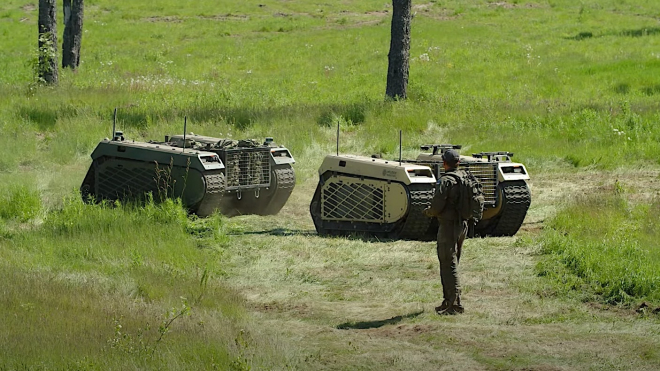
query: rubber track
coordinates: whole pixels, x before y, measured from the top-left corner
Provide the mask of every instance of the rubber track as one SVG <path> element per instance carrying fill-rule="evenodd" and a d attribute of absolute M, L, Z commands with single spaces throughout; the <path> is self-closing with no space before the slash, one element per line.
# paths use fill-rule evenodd
<path fill-rule="evenodd" d="M 295 187 L 295 174 L 294 169 L 290 166 L 284 168 L 277 168 L 273 170 L 277 179 L 278 190 L 281 188 L 286 189 Z"/>
<path fill-rule="evenodd" d="M 223 198 L 225 187 L 225 178 L 223 173 L 217 173 L 219 174 L 205 175 L 204 176 L 206 183 L 206 192 L 202 200 L 198 206 L 193 212 L 199 216 L 203 217 L 211 215 L 216 209 L 220 207 L 222 198 Z"/>
<path fill-rule="evenodd" d="M 410 194 L 410 209 L 402 228 L 391 237 L 395 239 L 399 238 L 403 239 L 422 240 L 426 234 L 433 219 L 424 215 L 422 211 L 431 205 L 434 194 L 434 185 L 425 185 L 421 184 L 413 185 L 408 186 Z"/>
<path fill-rule="evenodd" d="M 531 203 L 531 196 L 530 189 L 524 181 L 512 181 L 503 183 L 502 182 L 503 208 L 498 220 L 492 230 L 489 234 L 494 237 L 505 236 L 514 236 L 520 228 L 524 220 Z"/>
<path fill-rule="evenodd" d="M 276 178 L 276 188 L 272 191 L 274 191 L 270 197 L 267 205 L 262 208 L 264 209 L 258 212 L 261 215 L 275 215 L 281 210 L 288 200 L 295 186 L 295 173 L 293 168 L 289 164 L 286 167 L 273 169 L 273 174 Z"/>
<path fill-rule="evenodd" d="M 94 169 L 94 164 L 92 164 L 89 169 L 82 183 L 80 188 L 80 192 L 83 202 L 87 203 L 90 202 L 95 192 L 94 185 L 95 178 Z"/>
<path fill-rule="evenodd" d="M 318 234 L 323 236 L 328 234 L 328 231 L 322 227 L 323 223 L 321 215 L 321 192 L 322 184 L 319 182 L 316 189 L 310 204 L 310 213 L 316 229 Z"/>

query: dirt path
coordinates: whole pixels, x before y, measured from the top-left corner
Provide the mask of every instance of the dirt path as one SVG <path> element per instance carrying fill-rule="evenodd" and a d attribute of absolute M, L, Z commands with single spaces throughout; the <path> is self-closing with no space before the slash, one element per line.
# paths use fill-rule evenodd
<path fill-rule="evenodd" d="M 244 293 L 256 319 L 302 352 L 290 355 L 297 368 L 328 369 L 366 368 L 383 369 L 462 369 L 524 369 L 529 370 L 590 369 L 660 369 L 660 321 L 656 318 L 643 318 L 631 311 L 578 302 L 556 296 L 534 272 L 539 250 L 534 237 L 540 233 L 544 221 L 553 214 L 566 198 L 593 192 L 613 192 L 616 186 L 640 202 L 646 202 L 660 192 L 660 171 L 637 169 L 628 171 L 545 174 L 535 176 L 532 183 L 532 206 L 521 231 L 516 237 L 467 240 L 461 268 L 466 314 L 452 317 L 437 316 L 431 309 L 440 302 L 441 289 L 433 243 L 411 241 L 373 242 L 340 238 L 323 238 L 316 236 L 307 210 L 315 185 L 313 179 L 297 187 L 290 201 L 278 216 L 266 218 L 242 217 L 230 220 L 233 241 L 227 264 L 229 284 Z"/>

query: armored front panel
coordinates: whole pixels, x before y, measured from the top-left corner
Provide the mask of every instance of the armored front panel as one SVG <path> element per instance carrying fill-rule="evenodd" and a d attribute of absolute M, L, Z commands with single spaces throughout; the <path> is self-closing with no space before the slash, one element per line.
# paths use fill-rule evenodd
<path fill-rule="evenodd" d="M 323 220 L 340 221 L 354 221 L 376 223 L 392 223 L 402 218 L 407 210 L 407 197 L 405 189 L 401 184 L 391 183 L 375 180 L 366 180 L 358 178 L 341 176 L 333 176 L 326 181 L 322 188 L 321 196 L 322 210 L 322 216 Z"/>
<path fill-rule="evenodd" d="M 155 195 L 158 191 L 158 184 L 156 179 L 157 169 L 157 165 L 153 163 L 142 162 L 111 158 L 102 158 L 95 164 L 97 169 L 95 177 L 96 191 L 95 193 L 98 198 L 111 200 L 140 197 L 149 192 Z"/>

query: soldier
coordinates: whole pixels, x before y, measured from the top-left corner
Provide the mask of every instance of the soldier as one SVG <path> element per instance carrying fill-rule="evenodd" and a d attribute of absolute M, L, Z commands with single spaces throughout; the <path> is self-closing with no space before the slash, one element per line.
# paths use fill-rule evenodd
<path fill-rule="evenodd" d="M 457 170 L 460 158 L 457 151 L 451 149 L 444 151 L 442 156 L 445 173 L 439 179 L 431 206 L 423 211 L 427 217 L 437 217 L 439 226 L 437 237 L 437 255 L 439 260 L 441 280 L 443 288 L 443 303 L 435 309 L 437 313 L 443 315 L 451 315 L 465 312 L 460 300 L 460 287 L 457 268 L 459 263 L 462 246 L 467 233 L 468 223 L 460 218 L 457 207 L 459 203 L 460 191 L 457 176 L 462 180 L 467 176 L 464 170 Z"/>

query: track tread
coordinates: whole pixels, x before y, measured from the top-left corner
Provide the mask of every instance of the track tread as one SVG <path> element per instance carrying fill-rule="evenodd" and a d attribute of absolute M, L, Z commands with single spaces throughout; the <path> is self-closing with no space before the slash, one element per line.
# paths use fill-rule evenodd
<path fill-rule="evenodd" d="M 434 195 L 434 188 L 429 189 L 427 185 L 412 185 L 408 186 L 410 194 L 410 209 L 404 223 L 402 228 L 391 237 L 395 239 L 404 239 L 423 240 L 431 224 L 432 219 L 423 214 L 423 210 L 430 206 Z"/>
<path fill-rule="evenodd" d="M 290 167 L 284 168 L 278 168 L 274 169 L 274 173 L 277 178 L 278 189 L 281 188 L 293 188 L 295 185 L 295 173 L 293 168 L 289 166 Z"/>
<path fill-rule="evenodd" d="M 328 231 L 323 227 L 323 222 L 321 214 L 321 192 L 322 184 L 323 183 L 319 182 L 316 189 L 310 204 L 310 213 L 316 229 L 318 234 L 322 236 L 328 235 Z"/>
<path fill-rule="evenodd" d="M 89 169 L 83 181 L 80 188 L 80 192 L 83 202 L 90 203 L 95 197 L 95 171 L 93 162 Z"/>
<path fill-rule="evenodd" d="M 273 169 L 273 175 L 276 179 L 272 183 L 276 184 L 275 188 L 269 198 L 268 204 L 256 213 L 263 215 L 275 215 L 281 210 L 288 200 L 296 184 L 295 171 L 289 164 L 284 167 L 278 167 Z"/>
<path fill-rule="evenodd" d="M 221 202 L 224 195 L 225 185 L 225 178 L 223 173 L 217 173 L 219 174 L 204 175 L 207 185 L 205 194 L 202 200 L 193 211 L 197 216 L 203 217 L 211 215 L 216 209 L 220 208 Z"/>
<path fill-rule="evenodd" d="M 520 228 L 524 220 L 531 203 L 531 193 L 527 184 L 523 181 L 513 181 L 503 183 L 502 191 L 503 193 L 503 210 L 496 223 L 488 234 L 495 237 L 506 236 L 512 236 L 516 234 Z"/>

